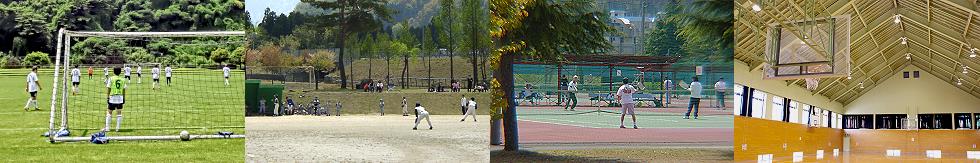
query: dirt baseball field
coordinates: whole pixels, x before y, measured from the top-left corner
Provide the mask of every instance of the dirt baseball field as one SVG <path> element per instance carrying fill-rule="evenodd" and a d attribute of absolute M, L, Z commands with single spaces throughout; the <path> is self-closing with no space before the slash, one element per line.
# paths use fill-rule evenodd
<path fill-rule="evenodd" d="M 261 117 L 246 117 L 247 138 L 246 145 L 246 162 L 485 162 L 489 159 L 489 115 L 477 115 L 478 122 L 473 122 L 472 117 L 465 122 L 460 122 L 461 115 L 432 115 L 431 118 L 434 129 L 430 131 L 424 120 L 419 126 L 419 130 L 412 130 L 414 116 L 405 117 L 398 115 L 384 116 L 366 115 L 319 117 L 311 116 Z"/>

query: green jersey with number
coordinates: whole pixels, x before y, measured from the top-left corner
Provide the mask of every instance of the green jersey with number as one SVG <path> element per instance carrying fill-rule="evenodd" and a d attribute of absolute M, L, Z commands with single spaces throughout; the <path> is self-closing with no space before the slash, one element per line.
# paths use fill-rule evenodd
<path fill-rule="evenodd" d="M 124 79 L 118 76 L 112 76 L 109 81 L 108 88 L 109 86 L 110 91 L 110 95 L 123 95 L 123 91 L 125 88 L 125 83 Z"/>

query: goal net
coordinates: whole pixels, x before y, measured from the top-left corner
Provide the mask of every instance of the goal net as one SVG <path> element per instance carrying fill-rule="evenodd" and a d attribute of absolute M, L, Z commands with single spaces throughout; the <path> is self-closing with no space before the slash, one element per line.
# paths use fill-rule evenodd
<path fill-rule="evenodd" d="M 244 71 L 237 69 L 233 64 L 227 74 L 223 69 L 226 65 L 221 64 L 205 65 L 172 65 L 172 64 L 129 62 L 124 59 L 116 59 L 114 64 L 105 64 L 77 66 L 70 61 L 74 59 L 72 47 L 72 39 L 89 38 L 118 39 L 129 41 L 142 41 L 163 38 L 185 39 L 206 38 L 243 39 L 244 33 L 240 31 L 224 32 L 91 32 L 69 31 L 62 29 L 59 33 L 55 69 L 49 130 L 46 134 L 51 142 L 74 141 L 87 141 L 89 135 L 108 129 L 107 136 L 112 140 L 143 140 L 178 139 L 180 131 L 188 131 L 192 138 L 244 138 Z M 117 77 L 123 78 L 124 100 L 122 112 L 114 111 L 111 117 L 107 115 L 109 78 L 115 76 L 115 68 L 121 69 Z M 76 86 L 71 75 L 76 66 L 80 71 L 86 72 L 90 67 L 95 71 L 95 78 L 81 78 Z M 148 48 L 137 45 L 129 44 L 135 48 Z M 243 46 L 241 42 L 232 44 Z M 221 136 L 214 136 L 221 132 Z"/>

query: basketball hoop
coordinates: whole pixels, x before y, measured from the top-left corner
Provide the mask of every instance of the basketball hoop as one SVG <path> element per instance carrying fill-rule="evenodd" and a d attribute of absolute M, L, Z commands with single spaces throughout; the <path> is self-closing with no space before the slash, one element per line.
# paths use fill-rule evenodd
<path fill-rule="evenodd" d="M 819 84 L 819 80 L 815 78 L 805 78 L 806 89 L 812 91 L 816 90 Z"/>

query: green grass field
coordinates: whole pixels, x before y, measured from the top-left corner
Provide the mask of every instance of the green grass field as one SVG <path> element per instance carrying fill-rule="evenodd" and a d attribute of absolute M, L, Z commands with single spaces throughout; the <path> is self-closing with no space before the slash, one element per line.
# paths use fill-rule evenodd
<path fill-rule="evenodd" d="M 42 88 L 37 99 L 42 111 L 24 111 L 23 107 L 29 96 L 25 91 L 27 69 L 2 69 L 0 73 L 0 134 L 4 139 L 0 140 L 0 156 L 4 156 L 3 161 L 20 162 L 53 162 L 57 161 L 80 162 L 97 161 L 120 162 L 142 161 L 193 162 L 244 162 L 244 139 L 176 141 L 112 141 L 108 144 L 99 145 L 86 142 L 50 143 L 39 135 L 48 130 L 51 105 L 52 70 L 43 70 L 38 74 Z M 195 134 L 212 134 L 218 131 L 231 131 L 237 134 L 244 134 L 244 108 L 243 71 L 232 72 L 232 86 L 225 87 L 220 70 L 188 69 L 175 69 L 172 87 L 161 86 L 162 90 L 150 90 L 151 80 L 148 70 L 144 70 L 143 83 L 137 84 L 135 77 L 127 89 L 127 102 L 124 109 L 124 118 L 121 132 L 109 132 L 108 136 L 131 135 L 175 135 L 183 129 Z M 72 130 L 72 136 L 87 136 L 104 125 L 105 89 L 99 68 L 93 78 L 89 80 L 83 69 L 81 94 L 70 98 L 69 126 Z M 55 119 L 57 127 L 61 118 Z"/>
<path fill-rule="evenodd" d="M 554 124 L 558 124 L 575 126 L 593 128 L 619 128 L 620 116 L 619 111 L 612 108 L 603 108 L 603 112 L 596 112 L 596 107 L 580 107 L 575 111 L 564 111 L 560 109 L 524 109 L 518 108 L 518 119 L 523 120 Z M 644 128 L 732 128 L 732 124 L 735 118 L 731 115 L 701 115 L 698 120 L 683 119 L 683 113 L 648 112 L 638 110 L 636 120 Z M 631 116 L 627 115 L 625 120 L 628 125 L 631 121 Z"/>

